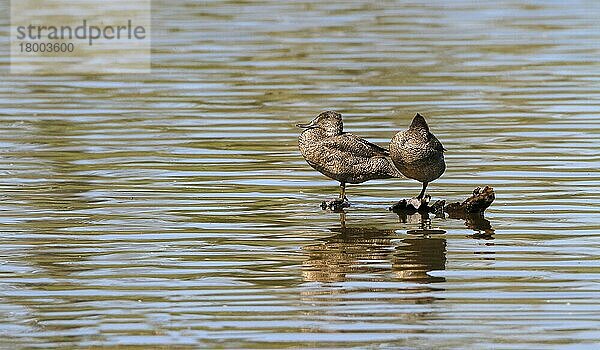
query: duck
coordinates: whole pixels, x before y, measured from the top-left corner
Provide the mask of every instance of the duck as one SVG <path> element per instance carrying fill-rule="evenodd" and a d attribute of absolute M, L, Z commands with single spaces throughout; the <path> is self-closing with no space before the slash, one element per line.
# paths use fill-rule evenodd
<path fill-rule="evenodd" d="M 309 122 L 296 124 L 297 127 L 304 129 L 300 134 L 298 143 L 300 151 L 303 157 L 310 166 L 322 174 L 340 183 L 340 189 L 339 198 L 331 203 L 329 207 L 338 206 L 349 206 L 346 194 L 346 184 L 358 184 L 369 180 L 402 177 L 401 173 L 395 168 L 390 158 L 390 154 L 388 150 L 351 133 L 344 132 L 342 115 L 335 111 L 326 111 L 319 114 Z M 326 208 L 328 204 L 324 202 L 321 207 Z"/>
<path fill-rule="evenodd" d="M 422 183 L 422 189 L 416 199 L 420 201 L 424 199 L 427 186 L 431 182 L 437 179 L 445 172 L 446 168 L 444 153 L 446 150 L 442 144 L 430 130 L 425 118 L 421 114 L 417 113 L 414 117 L 408 129 L 398 132 L 391 140 L 389 146 L 390 155 L 394 165 L 405 177 L 416 180 Z"/>

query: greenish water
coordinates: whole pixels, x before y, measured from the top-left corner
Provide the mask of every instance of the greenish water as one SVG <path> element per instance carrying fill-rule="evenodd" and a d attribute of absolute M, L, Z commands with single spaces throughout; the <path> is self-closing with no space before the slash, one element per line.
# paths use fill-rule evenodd
<path fill-rule="evenodd" d="M 595 1 L 553 2 L 439 2 L 238 2 L 155 2 L 154 70 L 152 75 L 87 76 L 4 76 L 0 82 L 0 332 L 3 348 L 95 347 L 146 348 L 150 345 L 179 348 L 210 347 L 531 348 L 591 347 L 600 343 L 600 81 L 600 7 Z M 337 196 L 337 184 L 311 169 L 298 153 L 295 123 L 305 121 L 327 108 L 344 113 L 346 129 L 383 145 L 419 111 L 427 116 L 432 129 L 447 149 L 447 172 L 428 189 L 432 197 L 458 201 L 480 185 L 493 185 L 498 197 L 481 222 L 431 218 L 431 228 L 447 231 L 430 237 L 406 233 L 420 228 L 420 217 L 400 218 L 386 209 L 392 202 L 418 194 L 421 184 L 407 179 L 379 180 L 347 188 L 352 204 L 341 223 L 339 214 L 320 210 L 319 202 Z"/>

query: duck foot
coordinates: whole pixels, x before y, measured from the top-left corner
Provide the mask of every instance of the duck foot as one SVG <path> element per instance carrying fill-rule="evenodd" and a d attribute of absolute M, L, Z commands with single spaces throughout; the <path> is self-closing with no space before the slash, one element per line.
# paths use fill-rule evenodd
<path fill-rule="evenodd" d="M 431 198 L 428 194 L 422 198 L 403 199 L 394 204 L 388 208 L 390 211 L 397 212 L 405 212 L 409 213 L 424 212 L 430 212 L 431 207 L 429 205 Z"/>
<path fill-rule="evenodd" d="M 328 209 L 337 212 L 341 211 L 345 208 L 350 207 L 350 202 L 346 199 L 334 199 L 336 200 L 328 201 L 324 201 L 321 203 L 321 207 L 324 211 Z"/>

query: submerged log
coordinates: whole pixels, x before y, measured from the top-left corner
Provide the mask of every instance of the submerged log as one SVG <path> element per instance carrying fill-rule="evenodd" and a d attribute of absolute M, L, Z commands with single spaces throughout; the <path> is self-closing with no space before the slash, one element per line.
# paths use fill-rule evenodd
<path fill-rule="evenodd" d="M 397 213 L 399 212 L 414 213 L 418 212 L 433 213 L 437 216 L 443 216 L 444 212 L 448 213 L 451 218 L 464 218 L 470 214 L 483 213 L 492 203 L 495 199 L 495 193 L 492 187 L 486 186 L 482 189 L 478 187 L 475 189 L 470 197 L 461 202 L 454 202 L 446 205 L 444 200 L 439 200 L 430 205 L 431 196 L 426 196 L 421 200 L 414 198 L 401 200 L 390 207 L 389 210 Z"/>

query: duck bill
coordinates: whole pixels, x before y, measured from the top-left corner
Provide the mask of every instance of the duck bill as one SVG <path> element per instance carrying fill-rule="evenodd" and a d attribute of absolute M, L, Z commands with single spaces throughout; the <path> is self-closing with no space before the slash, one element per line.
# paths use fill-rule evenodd
<path fill-rule="evenodd" d="M 296 127 L 306 129 L 313 128 L 317 126 L 315 125 L 314 120 L 308 123 L 302 123 L 296 124 Z"/>

